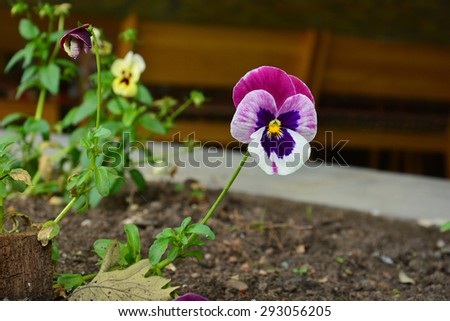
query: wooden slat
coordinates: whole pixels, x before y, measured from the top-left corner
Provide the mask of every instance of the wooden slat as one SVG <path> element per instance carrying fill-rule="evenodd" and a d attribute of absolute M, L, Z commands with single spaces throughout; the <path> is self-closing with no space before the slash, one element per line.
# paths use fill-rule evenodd
<path fill-rule="evenodd" d="M 248 70 L 264 65 L 271 65 L 276 66 L 307 81 L 310 73 L 310 67 L 316 41 L 316 33 L 312 31 L 295 32 L 232 28 L 212 26 L 200 26 L 160 23 L 143 21 L 138 24 L 140 41 L 136 49 L 145 59 L 148 67 L 142 76 L 144 82 L 152 84 L 165 84 L 181 86 L 218 87 L 231 88 Z"/>
<path fill-rule="evenodd" d="M 349 95 L 359 95 L 411 100 L 450 101 L 450 47 L 432 45 L 397 43 L 385 41 L 338 36 L 333 36 L 328 49 L 329 53 L 320 93 L 329 93 Z"/>

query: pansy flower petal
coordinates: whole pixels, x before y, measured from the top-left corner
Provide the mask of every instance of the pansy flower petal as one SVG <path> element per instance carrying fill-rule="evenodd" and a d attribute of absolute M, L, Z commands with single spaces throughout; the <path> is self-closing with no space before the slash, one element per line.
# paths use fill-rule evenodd
<path fill-rule="evenodd" d="M 233 101 L 236 108 L 248 93 L 254 90 L 264 90 L 270 93 L 274 98 L 277 106 L 281 106 L 288 97 L 294 95 L 296 92 L 293 84 L 288 74 L 282 70 L 275 67 L 264 66 L 250 71 L 238 81 L 233 90 Z"/>
<path fill-rule="evenodd" d="M 306 96 L 302 94 L 298 94 L 288 98 L 281 107 L 277 116 L 280 119 L 282 126 L 288 127 L 289 129 L 294 130 L 301 135 L 308 141 L 310 141 L 315 137 L 317 130 L 317 118 L 316 111 L 314 105 L 310 99 Z M 293 112 L 298 112 L 300 117 L 296 127 L 288 126 L 287 122 L 282 120 L 283 116 Z"/>
<path fill-rule="evenodd" d="M 76 59 L 83 49 L 86 53 L 90 51 L 92 47 L 91 36 L 90 32 L 87 30 L 90 26 L 88 23 L 68 31 L 63 35 L 60 41 L 60 47 L 72 58 Z"/>
<path fill-rule="evenodd" d="M 251 142 L 251 136 L 255 131 L 264 126 L 267 126 L 269 121 L 275 118 L 277 110 L 274 98 L 267 92 L 263 90 L 254 90 L 246 95 L 237 107 L 231 123 L 231 135 L 237 140 L 246 143 Z"/>
<path fill-rule="evenodd" d="M 280 145 L 285 145 L 289 151 L 287 152 L 283 146 L 271 146 L 269 156 L 267 152 L 267 147 L 262 144 L 265 138 L 266 132 L 265 127 L 258 130 L 251 136 L 252 140 L 248 146 L 248 150 L 259 166 L 263 171 L 270 175 L 274 174 L 285 175 L 291 174 L 300 168 L 308 159 L 310 155 L 310 147 L 306 139 L 296 132 L 288 129 L 286 130 L 289 135 L 289 141 L 283 140 L 279 141 Z M 281 156 L 279 150 L 283 150 L 283 151 Z"/>
<path fill-rule="evenodd" d="M 295 93 L 298 94 L 302 94 L 308 97 L 312 102 L 314 105 L 315 101 L 314 98 L 310 90 L 306 84 L 298 78 L 292 75 L 289 75 L 290 78 L 295 88 Z"/>

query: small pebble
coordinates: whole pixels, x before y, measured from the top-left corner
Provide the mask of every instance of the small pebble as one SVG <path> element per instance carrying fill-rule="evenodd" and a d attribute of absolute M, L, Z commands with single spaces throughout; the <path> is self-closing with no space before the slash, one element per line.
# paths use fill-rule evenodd
<path fill-rule="evenodd" d="M 238 280 L 232 279 L 231 279 L 226 282 L 226 287 L 238 290 L 239 291 L 244 291 L 248 289 L 248 285 L 244 282 Z"/>
<path fill-rule="evenodd" d="M 287 261 L 283 261 L 280 266 L 282 267 L 280 268 L 287 270 L 289 267 L 289 263 Z"/>
<path fill-rule="evenodd" d="M 379 258 L 381 261 L 382 262 L 389 265 L 393 265 L 394 263 L 394 261 L 389 256 L 381 255 L 380 254 Z"/>
<path fill-rule="evenodd" d="M 82 221 L 80 225 L 83 227 L 87 227 L 92 225 L 92 221 L 90 219 L 86 219 Z"/>

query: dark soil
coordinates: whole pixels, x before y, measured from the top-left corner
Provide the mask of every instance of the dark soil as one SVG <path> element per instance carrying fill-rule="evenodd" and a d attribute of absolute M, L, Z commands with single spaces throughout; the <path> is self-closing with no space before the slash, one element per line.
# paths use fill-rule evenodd
<path fill-rule="evenodd" d="M 217 237 L 215 241 L 209 241 L 204 249 L 205 257 L 201 263 L 191 260 L 175 262 L 175 271 L 165 270 L 165 276 L 170 278 L 172 286 L 180 286 L 178 293 L 194 292 L 214 300 L 450 300 L 450 233 L 440 233 L 437 227 L 424 228 L 413 222 L 390 220 L 364 213 L 264 197 L 259 197 L 230 193 L 209 222 Z M 105 199 L 99 207 L 81 215 L 70 214 L 62 222 L 60 235 L 57 239 L 62 255 L 56 271 L 66 273 L 90 273 L 98 271 L 97 258 L 92 251 L 92 243 L 99 238 L 115 238 L 125 242 L 124 223 L 136 223 L 140 229 L 143 246 L 146 252 L 154 237 L 163 227 L 178 227 L 183 218 L 190 215 L 198 221 L 218 196 L 217 191 L 206 191 L 203 198 L 200 192 L 193 195 L 190 182 L 186 182 L 183 191 L 175 191 L 174 185 L 167 183 L 150 185 L 147 193 L 123 194 Z M 33 201 L 21 200 L 15 202 L 13 206 L 34 216 L 41 215 L 40 220 L 53 218 L 59 208 L 48 205 L 48 199 L 40 198 Z M 400 274 L 406 275 L 406 279 L 400 278 Z"/>

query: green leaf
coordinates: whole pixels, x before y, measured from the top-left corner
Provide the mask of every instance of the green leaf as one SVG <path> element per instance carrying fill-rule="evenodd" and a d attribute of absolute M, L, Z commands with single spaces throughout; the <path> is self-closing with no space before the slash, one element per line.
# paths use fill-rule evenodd
<path fill-rule="evenodd" d="M 39 34 L 40 33 L 39 29 L 31 20 L 24 18 L 20 20 L 19 25 L 19 32 L 22 37 L 27 40 L 31 40 L 36 38 Z"/>
<path fill-rule="evenodd" d="M 165 228 L 159 233 L 158 233 L 156 237 L 157 239 L 162 238 L 173 238 L 177 236 L 172 228 Z"/>
<path fill-rule="evenodd" d="M 125 224 L 124 227 L 127 237 L 127 246 L 132 259 L 134 261 L 129 263 L 134 263 L 140 260 L 141 258 L 141 243 L 139 231 L 136 225 L 132 224 Z"/>
<path fill-rule="evenodd" d="M 167 256 L 167 258 L 169 262 L 173 262 L 178 256 L 180 252 L 180 249 L 177 247 L 173 247 L 169 252 Z"/>
<path fill-rule="evenodd" d="M 5 72 L 9 72 L 16 63 L 21 60 L 25 58 L 25 51 L 26 50 L 22 49 L 18 51 L 11 57 L 11 58 L 5 68 Z"/>
<path fill-rule="evenodd" d="M 116 97 L 108 102 L 107 107 L 110 112 L 115 115 L 121 115 L 124 110 L 128 109 L 130 103 L 125 98 L 117 96 L 118 97 Z"/>
<path fill-rule="evenodd" d="M 93 114 L 96 110 L 97 104 L 97 97 L 95 91 L 91 90 L 89 90 L 84 95 L 82 104 L 78 107 L 77 113 L 75 114 L 73 118 L 72 125 L 76 125 L 86 118 Z"/>
<path fill-rule="evenodd" d="M 20 113 L 14 113 L 7 115 L 0 123 L 0 127 L 5 127 L 12 123 L 13 123 L 20 119 L 28 117 L 26 114 Z"/>
<path fill-rule="evenodd" d="M 152 115 L 147 113 L 142 116 L 139 121 L 142 126 L 146 129 L 151 131 L 156 134 L 166 134 L 167 130 L 165 126 L 157 119 L 152 116 Z"/>
<path fill-rule="evenodd" d="M 182 257 L 192 257 L 196 258 L 199 263 L 203 258 L 203 253 L 201 251 L 197 250 L 193 250 L 182 254 Z"/>
<path fill-rule="evenodd" d="M 447 222 L 442 225 L 441 224 L 440 230 L 441 232 L 445 232 L 450 231 L 450 221 Z"/>
<path fill-rule="evenodd" d="M 24 124 L 24 128 L 25 132 L 30 133 L 39 133 L 45 135 L 49 133 L 50 131 L 50 127 L 47 121 L 43 120 L 44 119 L 38 120 L 33 119 L 35 118 L 28 118 Z"/>
<path fill-rule="evenodd" d="M 103 198 L 102 195 L 100 195 L 97 189 L 92 189 L 89 193 L 88 198 L 89 196 L 89 203 L 91 207 L 92 208 L 93 208 L 97 207 L 99 203 L 100 203 Z"/>
<path fill-rule="evenodd" d="M 125 127 L 131 127 L 139 114 L 139 112 L 135 109 L 127 109 L 123 112 L 122 117 L 122 121 Z"/>
<path fill-rule="evenodd" d="M 107 128 L 101 127 L 94 131 L 93 137 L 101 139 L 110 137 L 111 136 L 111 132 Z"/>
<path fill-rule="evenodd" d="M 101 259 L 104 259 L 107 250 L 109 245 L 111 244 L 112 240 L 108 239 L 97 239 L 94 243 L 93 245 L 94 251 Z"/>
<path fill-rule="evenodd" d="M 39 79 L 44 87 L 52 94 L 54 95 L 58 93 L 59 89 L 60 77 L 60 68 L 54 63 L 52 63 L 47 66 L 43 66 L 39 69 L 38 76 L 39 74 Z"/>
<path fill-rule="evenodd" d="M 28 43 L 24 48 L 24 61 L 22 65 L 23 68 L 27 68 L 32 63 L 36 47 L 35 43 L 31 42 L 32 43 Z"/>
<path fill-rule="evenodd" d="M 138 91 L 135 97 L 136 100 L 148 106 L 151 106 L 153 102 L 153 99 L 149 91 L 144 85 L 140 84 L 138 84 Z"/>
<path fill-rule="evenodd" d="M 84 284 L 83 276 L 80 274 L 64 274 L 60 276 L 59 276 L 57 280 L 57 284 L 61 285 L 66 290 L 72 290 Z"/>
<path fill-rule="evenodd" d="M 148 257 L 149 255 L 149 260 L 152 265 L 155 265 L 159 263 L 163 255 L 167 249 L 169 244 L 169 239 L 165 238 L 159 238 L 161 239 L 156 239 L 150 247 Z"/>
<path fill-rule="evenodd" d="M 215 239 L 215 235 L 213 231 L 206 225 L 198 223 L 194 223 L 186 228 L 186 233 L 193 234 L 194 234 L 205 237 L 210 240 L 214 240 Z"/>
<path fill-rule="evenodd" d="M 147 187 L 145 179 L 140 171 L 136 169 L 131 169 L 129 172 L 132 179 L 134 183 L 135 183 L 139 190 L 141 192 L 145 191 Z"/>
<path fill-rule="evenodd" d="M 191 222 L 192 218 L 193 217 L 186 217 L 182 222 L 180 226 L 177 230 L 177 234 L 180 234 L 184 232 L 188 224 Z"/>
<path fill-rule="evenodd" d="M 95 185 L 100 195 L 104 196 L 104 197 L 108 195 L 110 190 L 110 180 L 109 182 L 108 172 L 107 168 L 102 166 L 103 167 L 97 167 L 94 169 L 94 173 Z"/>
<path fill-rule="evenodd" d="M 2 180 L 0 180 L 0 198 L 4 198 L 6 197 L 8 193 L 7 192 L 6 183 Z"/>
<path fill-rule="evenodd" d="M 34 81 L 34 79 L 33 79 L 36 75 L 36 71 L 39 69 L 35 66 L 31 66 L 25 69 L 23 74 L 21 78 L 21 81 L 22 83 L 30 81 Z"/>
<path fill-rule="evenodd" d="M 123 270 L 99 273 L 90 283 L 75 290 L 69 298 L 70 301 L 135 301 L 164 301 L 171 300 L 170 294 L 177 288 L 168 286 L 170 280 L 164 278 L 159 276 L 145 277 L 146 272 L 151 268 L 148 260 L 142 260 Z"/>
<path fill-rule="evenodd" d="M 205 98 L 202 92 L 193 90 L 195 91 L 191 91 L 190 96 L 195 106 L 198 108 L 202 107 L 205 101 Z"/>

